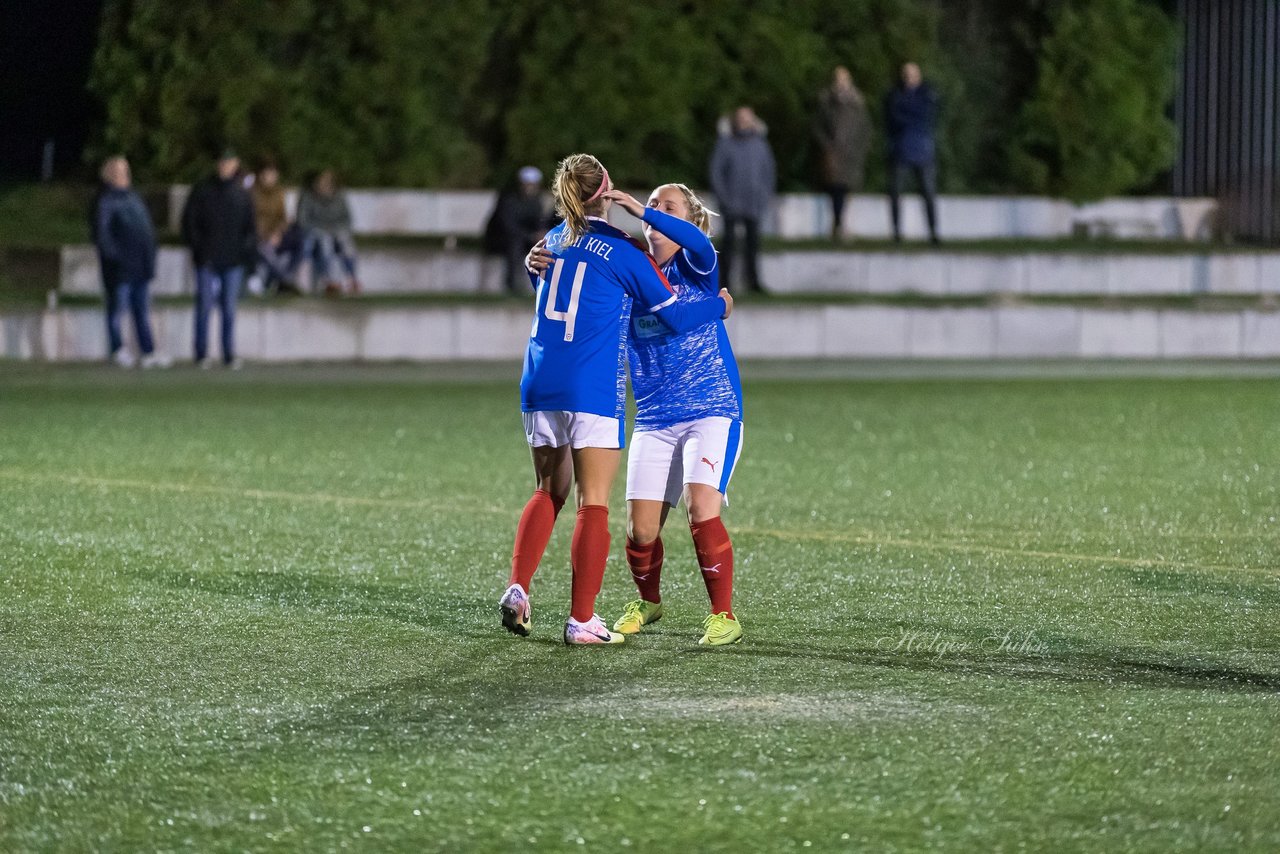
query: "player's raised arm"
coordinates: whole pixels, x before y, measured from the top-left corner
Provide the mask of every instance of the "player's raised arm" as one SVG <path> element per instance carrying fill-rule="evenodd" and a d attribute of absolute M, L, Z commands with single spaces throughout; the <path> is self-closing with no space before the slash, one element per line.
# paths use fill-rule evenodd
<path fill-rule="evenodd" d="M 645 223 L 651 251 L 660 264 L 666 266 L 671 249 L 664 253 L 661 240 L 655 241 L 653 231 L 682 251 L 696 275 L 685 282 L 704 291 L 716 292 L 716 281 L 713 275 L 717 264 L 717 253 L 709 237 L 710 218 L 716 214 L 705 206 L 697 195 L 682 184 L 665 184 L 655 190 L 647 206 L 624 192 L 615 190 L 605 195 L 614 202 Z"/>
<path fill-rule="evenodd" d="M 646 207 L 643 212 L 643 221 L 681 247 L 689 261 L 698 272 L 708 274 L 715 268 L 717 261 L 717 253 L 708 235 L 701 229 L 689 221 L 664 212 L 654 207 Z"/>

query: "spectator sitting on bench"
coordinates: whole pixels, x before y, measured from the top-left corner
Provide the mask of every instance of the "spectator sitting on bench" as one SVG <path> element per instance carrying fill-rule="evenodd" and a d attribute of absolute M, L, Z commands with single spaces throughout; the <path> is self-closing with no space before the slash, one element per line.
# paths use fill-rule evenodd
<path fill-rule="evenodd" d="M 302 229 L 303 237 L 301 257 L 312 259 L 314 266 L 313 283 L 327 295 L 357 294 L 362 290 L 356 274 L 356 248 L 353 235 L 350 210 L 346 196 L 338 187 L 334 171 L 327 169 L 318 173 L 301 194 L 297 214 L 297 225 Z M 334 275 L 335 259 L 341 263 L 346 275 L 344 281 Z"/>
<path fill-rule="evenodd" d="M 300 254 L 302 240 L 298 228 L 290 226 L 286 209 L 284 188 L 280 184 L 278 166 L 268 158 L 259 167 L 254 177 L 250 191 L 253 200 L 258 236 L 258 263 L 248 283 L 248 290 L 252 293 L 269 292 L 274 289 L 286 293 L 298 294 L 300 290 L 293 277 L 292 271 L 296 268 L 295 260 Z"/>

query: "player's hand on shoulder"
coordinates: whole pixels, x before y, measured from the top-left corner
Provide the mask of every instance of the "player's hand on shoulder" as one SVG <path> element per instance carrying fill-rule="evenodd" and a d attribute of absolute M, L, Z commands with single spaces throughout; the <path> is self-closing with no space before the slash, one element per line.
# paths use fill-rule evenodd
<path fill-rule="evenodd" d="M 608 199 L 619 205 L 630 214 L 637 218 L 642 218 L 645 208 L 644 204 L 625 192 L 620 190 L 612 189 L 603 194 L 603 198 Z"/>
<path fill-rule="evenodd" d="M 552 264 L 553 256 L 546 248 L 546 242 L 544 237 L 538 241 L 530 250 L 525 259 L 525 266 L 529 272 L 540 275 Z"/>
<path fill-rule="evenodd" d="M 726 307 L 725 311 L 721 319 L 726 319 L 731 315 L 733 308 L 733 297 L 727 288 L 721 288 L 719 294 L 720 297 L 725 301 Z"/>

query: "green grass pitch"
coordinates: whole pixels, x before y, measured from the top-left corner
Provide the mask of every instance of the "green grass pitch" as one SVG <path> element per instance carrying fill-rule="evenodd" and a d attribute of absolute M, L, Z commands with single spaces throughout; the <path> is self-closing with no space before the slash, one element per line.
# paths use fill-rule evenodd
<path fill-rule="evenodd" d="M 513 367 L 327 367 L 145 373 L 0 364 L 0 851 L 286 850 L 905 851 L 1280 850 L 1280 380 L 1256 377 L 894 378 L 748 365 L 745 447 L 725 517 L 737 549 L 737 610 L 748 635 L 741 646 L 711 651 L 695 647 L 706 603 L 686 529 L 674 513 L 666 535 L 666 618 L 619 649 L 565 649 L 559 639 L 568 604 L 570 515 L 563 517 L 533 588 L 534 637 L 522 640 L 501 632 L 496 609 L 530 475 L 516 408 Z M 621 483 L 610 522 L 615 542 L 599 610 L 611 621 L 632 592 L 622 553 Z"/>

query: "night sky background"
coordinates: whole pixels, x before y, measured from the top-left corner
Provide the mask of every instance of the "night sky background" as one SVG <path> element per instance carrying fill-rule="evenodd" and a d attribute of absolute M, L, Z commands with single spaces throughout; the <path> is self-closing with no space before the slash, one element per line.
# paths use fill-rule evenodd
<path fill-rule="evenodd" d="M 55 141 L 54 178 L 81 179 L 93 171 L 81 161 L 87 135 L 100 117 L 101 106 L 86 91 L 103 0 L 0 0 L 0 180 L 27 181 L 40 178 L 43 145 L 48 138 Z"/>

